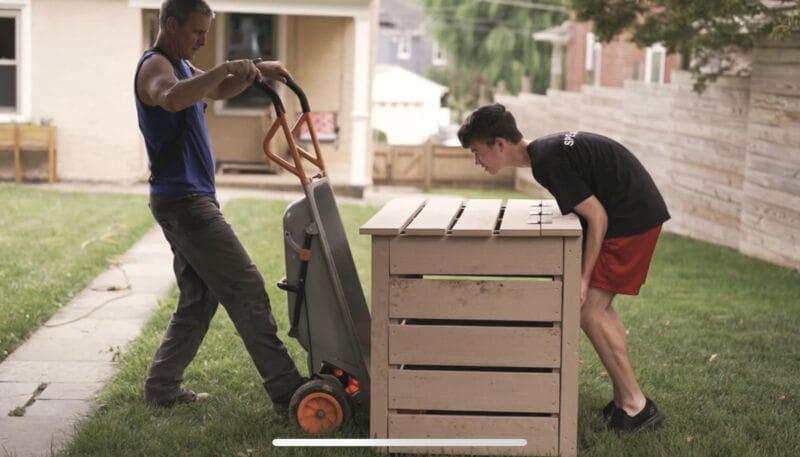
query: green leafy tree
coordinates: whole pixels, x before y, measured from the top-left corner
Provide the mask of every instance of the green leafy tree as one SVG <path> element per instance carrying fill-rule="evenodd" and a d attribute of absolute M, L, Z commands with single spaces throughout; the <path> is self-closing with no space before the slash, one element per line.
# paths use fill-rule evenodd
<path fill-rule="evenodd" d="M 659 42 L 670 52 L 681 53 L 683 68 L 692 71 L 696 82 L 695 89 L 701 92 L 707 83 L 733 68 L 737 54 L 751 49 L 759 39 L 769 36 L 780 37 L 800 30 L 800 0 L 568 0 L 570 8 L 574 10 L 578 20 L 592 20 L 595 33 L 601 41 L 609 41 L 622 32 L 629 32 L 633 42 L 643 48 Z"/>
<path fill-rule="evenodd" d="M 560 0 L 420 0 L 425 9 L 428 30 L 447 53 L 448 65 L 445 70 L 433 70 L 428 76 L 450 87 L 449 104 L 459 115 L 481 103 L 489 100 L 492 91 L 500 85 L 513 94 L 523 89 L 543 93 L 549 85 L 549 44 L 535 42 L 532 37 L 533 33 L 560 23 L 568 18 Z"/>

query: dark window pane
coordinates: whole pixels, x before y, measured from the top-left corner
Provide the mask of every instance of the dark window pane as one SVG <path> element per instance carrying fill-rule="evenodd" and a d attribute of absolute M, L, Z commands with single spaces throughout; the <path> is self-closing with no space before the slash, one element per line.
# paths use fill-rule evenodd
<path fill-rule="evenodd" d="M 260 57 L 268 60 L 274 59 L 275 51 L 273 20 L 275 16 L 269 15 L 241 14 L 229 14 L 228 19 L 228 60 Z"/>
<path fill-rule="evenodd" d="M 244 14 L 228 14 L 227 19 L 227 60 L 262 58 L 266 60 L 276 60 L 275 26 L 274 16 L 270 15 Z M 237 108 L 266 108 L 270 103 L 269 98 L 260 90 L 253 88 L 249 88 L 243 92 L 227 101 L 227 106 Z"/>
<path fill-rule="evenodd" d="M 17 101 L 17 91 L 16 70 L 16 66 L 0 66 L 0 108 L 11 108 L 16 109 Z"/>
<path fill-rule="evenodd" d="M 16 59 L 16 43 L 15 22 L 15 18 L 0 17 L 0 59 Z"/>

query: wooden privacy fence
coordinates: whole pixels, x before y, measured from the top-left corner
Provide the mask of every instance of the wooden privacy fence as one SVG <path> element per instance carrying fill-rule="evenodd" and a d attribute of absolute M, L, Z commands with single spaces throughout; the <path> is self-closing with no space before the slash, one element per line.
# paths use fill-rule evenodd
<path fill-rule="evenodd" d="M 672 218 L 665 226 L 665 230 L 737 249 L 742 253 L 785 266 L 800 268 L 800 107 L 800 36 L 781 42 L 762 42 L 754 51 L 751 77 L 721 77 L 700 96 L 692 90 L 692 81 L 687 73 L 673 72 L 672 84 L 657 85 L 627 80 L 624 88 L 584 87 L 581 92 L 550 91 L 547 95 L 500 96 L 496 99 L 514 113 L 524 135 L 529 139 L 552 132 L 577 130 L 592 131 L 614 138 L 625 145 L 637 156 L 653 177 L 667 202 Z M 541 190 L 532 179 L 530 171 L 519 169 L 515 186 L 519 190 Z"/>
<path fill-rule="evenodd" d="M 472 153 L 460 147 L 442 146 L 429 144 L 405 146 L 389 145 L 375 146 L 373 158 L 373 183 L 378 184 L 405 185 L 418 185 L 429 187 L 433 185 L 498 186 L 512 186 L 514 181 L 514 171 L 506 168 L 493 176 L 474 163 L 474 157 Z"/>

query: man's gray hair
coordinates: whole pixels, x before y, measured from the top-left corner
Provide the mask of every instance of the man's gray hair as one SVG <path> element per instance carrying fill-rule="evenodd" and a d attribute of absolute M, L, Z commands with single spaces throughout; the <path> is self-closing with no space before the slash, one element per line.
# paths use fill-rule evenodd
<path fill-rule="evenodd" d="M 214 17 L 214 12 L 205 0 L 164 0 L 161 6 L 159 19 L 161 29 L 165 29 L 168 17 L 175 17 L 179 24 L 183 24 L 188 20 L 192 13 L 196 13 L 207 16 Z"/>

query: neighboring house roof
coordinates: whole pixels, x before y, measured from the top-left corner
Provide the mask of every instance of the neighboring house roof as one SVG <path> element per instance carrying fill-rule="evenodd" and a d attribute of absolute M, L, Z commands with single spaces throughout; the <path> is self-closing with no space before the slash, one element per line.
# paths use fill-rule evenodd
<path fill-rule="evenodd" d="M 437 93 L 439 98 L 448 92 L 448 88 L 437 83 L 396 65 L 376 64 L 374 70 L 373 88 L 372 95 L 373 103 L 388 102 L 421 102 L 429 100 L 431 92 Z"/>
<path fill-rule="evenodd" d="M 408 31 L 418 31 L 421 27 L 424 21 L 424 14 L 421 5 L 414 0 L 381 0 L 379 15 L 380 27 Z"/>
<path fill-rule="evenodd" d="M 568 20 L 557 26 L 533 33 L 534 40 L 542 42 L 547 42 L 564 45 L 568 44 L 570 37 L 570 21 Z"/>

